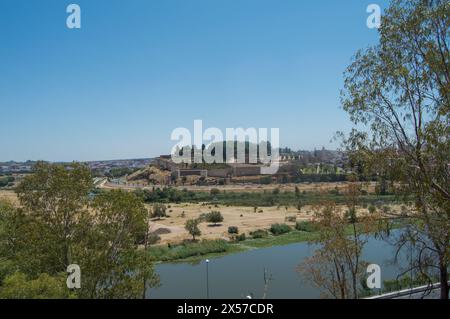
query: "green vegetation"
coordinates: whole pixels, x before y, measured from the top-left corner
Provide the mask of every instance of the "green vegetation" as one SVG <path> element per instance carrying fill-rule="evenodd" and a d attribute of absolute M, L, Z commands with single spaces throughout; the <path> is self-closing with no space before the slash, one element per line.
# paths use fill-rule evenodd
<path fill-rule="evenodd" d="M 243 234 L 238 235 L 233 238 L 235 242 L 241 242 L 246 240 L 247 238 L 245 233 L 241 233 Z"/>
<path fill-rule="evenodd" d="M 19 209 L 6 202 L 0 202 L 0 297 L 11 298 L 99 298 L 140 298 L 145 291 L 144 287 L 153 287 L 158 284 L 158 278 L 153 270 L 153 264 L 145 249 L 138 248 L 138 241 L 144 241 L 144 248 L 148 246 L 147 238 L 149 214 L 143 202 L 133 193 L 118 190 L 99 193 L 94 197 L 89 196 L 92 188 L 92 177 L 86 166 L 74 163 L 70 165 L 70 169 L 62 165 L 39 162 L 35 166 L 34 174 L 26 176 L 17 187 L 16 191 L 20 204 Z M 65 282 L 67 266 L 76 263 L 82 270 L 82 282 L 81 289 L 74 290 L 69 296 Z"/>
<path fill-rule="evenodd" d="M 185 202 L 192 203 L 197 203 L 204 202 L 212 205 L 237 206 L 263 207 L 280 205 L 297 207 L 297 209 L 301 209 L 304 205 L 308 205 L 326 202 L 334 202 L 338 204 L 342 204 L 346 203 L 345 195 L 333 192 L 328 194 L 311 193 L 279 192 L 275 191 L 275 195 L 271 192 L 223 192 L 211 194 L 211 192 L 190 191 L 186 189 L 180 190 L 170 187 L 166 187 L 161 189 L 157 188 L 153 190 L 136 190 L 135 193 L 147 203 L 181 203 Z M 368 194 L 360 196 L 360 202 L 375 205 L 382 205 L 399 202 L 403 199 L 393 195 L 383 195 Z"/>
<path fill-rule="evenodd" d="M 449 29 L 450 13 L 448 0 L 423 1 L 419 0 L 395 0 L 385 9 L 378 43 L 360 50 L 353 56 L 352 61 L 344 73 L 344 86 L 341 97 L 342 105 L 355 127 L 347 136 L 341 135 L 352 169 L 361 179 L 376 175 L 379 182 L 378 193 L 393 192 L 407 194 L 409 202 L 415 203 L 415 218 L 421 221 L 405 229 L 403 234 L 396 239 L 397 249 L 406 249 L 411 245 L 414 251 L 410 269 L 432 278 L 434 270 L 440 274 L 440 299 L 449 299 L 450 241 L 449 210 L 450 205 L 449 158 L 450 141 L 449 136 L 450 106 Z M 358 128 L 358 124 L 364 124 L 364 128 Z"/>
<path fill-rule="evenodd" d="M 13 176 L 0 176 L 0 188 L 6 187 L 8 186 L 12 186 L 15 179 Z"/>
<path fill-rule="evenodd" d="M 220 254 L 234 252 L 241 250 L 243 250 L 223 240 L 205 240 L 198 242 L 186 242 L 178 245 L 164 246 L 157 246 L 149 248 L 149 253 L 152 259 L 152 260 L 166 262 L 173 261 L 177 261 L 198 260 L 199 257 L 211 256 L 214 254 Z"/>
<path fill-rule="evenodd" d="M 250 235 L 253 239 L 264 238 L 268 237 L 268 231 L 260 229 L 261 230 L 258 230 L 250 232 Z"/>
<path fill-rule="evenodd" d="M 216 225 L 224 220 L 224 219 L 222 215 L 219 211 L 213 211 L 207 214 L 206 213 L 205 220 L 210 223 L 211 223 L 215 226 L 218 226 Z"/>
<path fill-rule="evenodd" d="M 56 276 L 52 277 L 47 274 L 41 274 L 35 279 L 28 278 L 24 273 L 17 272 L 4 279 L 3 284 L 0 290 L 0 299 L 47 299 L 76 298 L 76 295 L 66 288 L 66 280 L 67 276 L 63 273 Z"/>
<path fill-rule="evenodd" d="M 310 233 L 297 231 L 298 230 L 292 230 L 290 232 L 275 236 L 270 234 L 266 231 L 264 234 L 262 231 L 257 231 L 256 237 L 254 237 L 251 239 L 247 239 L 243 244 L 248 247 L 255 248 L 263 248 L 267 247 L 280 246 L 308 241 L 317 238 L 317 232 Z"/>
<path fill-rule="evenodd" d="M 160 219 L 167 216 L 166 212 L 166 208 L 167 209 L 165 205 L 157 203 L 156 202 L 153 206 L 152 211 L 152 217 L 158 219 Z"/>
<path fill-rule="evenodd" d="M 193 241 L 195 241 L 195 237 L 201 235 L 201 232 L 198 226 L 200 222 L 200 219 L 189 219 L 191 220 L 187 220 L 185 224 L 185 228 L 188 232 L 193 238 Z"/>
<path fill-rule="evenodd" d="M 270 228 L 270 232 L 274 235 L 279 235 L 287 233 L 291 231 L 292 230 L 291 227 L 285 224 L 272 224 Z"/>
<path fill-rule="evenodd" d="M 317 227 L 313 222 L 309 221 L 298 221 L 295 226 L 295 229 L 299 231 L 308 232 L 312 232 L 317 231 Z"/>
<path fill-rule="evenodd" d="M 228 233 L 231 234 L 238 234 L 239 232 L 238 227 L 236 226 L 229 226 L 228 229 Z"/>

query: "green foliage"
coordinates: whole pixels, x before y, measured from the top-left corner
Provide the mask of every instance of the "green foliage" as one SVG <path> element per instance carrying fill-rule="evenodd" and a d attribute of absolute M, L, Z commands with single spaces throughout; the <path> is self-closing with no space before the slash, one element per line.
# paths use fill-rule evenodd
<path fill-rule="evenodd" d="M 206 221 L 214 224 L 215 225 L 216 225 L 224 220 L 223 216 L 222 215 L 219 211 L 212 211 L 206 215 Z"/>
<path fill-rule="evenodd" d="M 60 299 L 75 298 L 76 296 L 67 289 L 66 282 L 66 275 L 64 274 L 52 277 L 45 273 L 41 274 L 35 279 L 29 279 L 25 274 L 17 272 L 5 278 L 1 287 L 0 285 L 0 299 Z"/>
<path fill-rule="evenodd" d="M 34 292 L 42 289 L 42 296 L 62 298 L 71 297 L 60 293 L 54 279 L 66 272 L 67 264 L 78 264 L 82 270 L 82 288 L 72 293 L 81 298 L 142 298 L 145 283 L 149 288 L 158 284 L 158 278 L 154 273 L 152 261 L 144 249 L 138 249 L 137 244 L 144 233 L 148 232 L 148 212 L 140 198 L 132 193 L 118 190 L 99 192 L 93 198 L 89 196 L 92 184 L 89 170 L 81 164 L 72 164 L 68 166 L 38 163 L 33 174 L 24 178 L 17 188 L 20 208 L 15 208 L 6 203 L 0 203 L 0 279 L 2 283 L 1 289 L 4 296 L 11 297 L 16 295 L 33 298 L 38 297 Z M 64 291 L 68 291 L 64 281 Z M 20 275 L 14 275 L 17 271 Z"/>
<path fill-rule="evenodd" d="M 258 229 L 260 230 L 253 231 L 248 234 L 254 239 L 265 238 L 268 236 L 268 232 L 266 230 Z"/>
<path fill-rule="evenodd" d="M 12 176 L 0 176 L 0 188 L 4 187 L 9 186 L 14 182 L 15 178 Z"/>
<path fill-rule="evenodd" d="M 279 235 L 287 233 L 291 231 L 292 229 L 288 225 L 284 224 L 272 224 L 270 228 L 270 232 L 274 235 Z"/>
<path fill-rule="evenodd" d="M 303 192 L 298 195 L 294 192 L 280 193 L 275 195 L 270 192 L 221 192 L 213 197 L 209 192 L 181 190 L 175 188 L 167 187 L 161 189 L 157 188 L 153 191 L 149 190 L 138 190 L 134 192 L 147 203 L 181 203 L 179 202 L 217 204 L 219 205 L 261 207 L 265 206 L 286 205 L 297 207 L 300 197 L 302 206 L 319 203 L 326 201 L 331 201 L 344 204 L 346 199 L 344 194 L 320 194 Z M 373 195 L 367 195 L 360 198 L 361 203 L 375 203 L 381 199 L 385 202 L 398 202 L 399 200 L 396 196 L 392 195 L 383 196 Z"/>
<path fill-rule="evenodd" d="M 166 211 L 167 209 L 165 205 L 163 204 L 155 203 L 153 206 L 152 213 L 152 217 L 155 218 L 160 219 L 167 216 Z"/>
<path fill-rule="evenodd" d="M 228 233 L 231 234 L 238 234 L 239 232 L 238 227 L 234 226 L 229 226 L 228 229 Z"/>
<path fill-rule="evenodd" d="M 238 242 L 243 241 L 247 240 L 246 239 L 246 234 L 244 233 L 241 234 L 234 237 L 234 241 Z"/>
<path fill-rule="evenodd" d="M 172 261 L 194 257 L 203 256 L 208 254 L 217 253 L 222 253 L 227 252 L 230 248 L 230 244 L 223 240 L 204 240 L 200 242 L 188 242 L 178 245 L 174 245 L 170 247 L 164 246 L 160 246 L 150 247 L 149 252 L 152 260 L 161 261 Z"/>
<path fill-rule="evenodd" d="M 201 232 L 198 226 L 200 222 L 200 219 L 189 219 L 191 220 L 187 220 L 185 224 L 185 228 L 193 238 L 194 242 L 196 236 L 200 236 L 201 234 Z"/>
<path fill-rule="evenodd" d="M 313 232 L 317 231 L 317 227 L 313 222 L 309 221 L 298 221 L 295 226 L 295 229 L 299 231 L 308 232 Z"/>

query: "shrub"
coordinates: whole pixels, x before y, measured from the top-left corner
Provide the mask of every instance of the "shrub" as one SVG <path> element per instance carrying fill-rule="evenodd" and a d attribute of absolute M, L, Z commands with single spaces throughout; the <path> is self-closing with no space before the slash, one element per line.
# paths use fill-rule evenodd
<path fill-rule="evenodd" d="M 239 230 L 238 232 L 238 227 L 234 226 L 230 226 L 229 228 L 228 226 L 228 233 L 231 234 L 238 234 Z"/>
<path fill-rule="evenodd" d="M 309 221 L 298 221 L 296 224 L 295 229 L 299 231 L 309 232 L 313 232 L 316 231 L 317 227 L 316 226 L 313 222 Z"/>
<path fill-rule="evenodd" d="M 250 235 L 253 239 L 264 238 L 268 236 L 268 232 L 265 230 L 260 229 L 252 232 L 250 232 Z"/>
<path fill-rule="evenodd" d="M 237 241 L 237 242 L 246 240 L 246 236 L 245 233 L 241 233 L 243 234 L 238 235 L 235 237 L 235 241 Z"/>
<path fill-rule="evenodd" d="M 224 220 L 223 216 L 222 215 L 219 211 L 212 211 L 206 215 L 206 221 L 214 224 L 215 225 L 216 225 Z"/>
<path fill-rule="evenodd" d="M 226 252 L 229 248 L 229 244 L 225 240 L 219 239 L 217 240 L 204 240 L 200 242 L 187 242 L 182 244 L 176 245 L 172 245 L 168 247 L 159 246 L 151 247 L 150 254 L 153 260 L 162 261 L 168 261 L 182 259 L 195 256 L 200 256 L 212 253 L 219 253 Z"/>
<path fill-rule="evenodd" d="M 288 225 L 284 224 L 272 224 L 270 228 L 270 232 L 275 235 L 279 235 L 290 232 L 291 230 L 291 229 Z"/>
<path fill-rule="evenodd" d="M 387 214 L 391 212 L 391 207 L 390 207 L 386 205 L 382 207 L 382 210 L 384 214 Z"/>
<path fill-rule="evenodd" d="M 368 210 L 370 214 L 372 214 L 376 212 L 376 208 L 375 206 L 371 204 L 370 206 L 369 204 Z"/>
<path fill-rule="evenodd" d="M 162 204 L 157 203 L 153 205 L 152 216 L 154 218 L 161 219 L 159 218 L 166 217 L 166 206 Z"/>

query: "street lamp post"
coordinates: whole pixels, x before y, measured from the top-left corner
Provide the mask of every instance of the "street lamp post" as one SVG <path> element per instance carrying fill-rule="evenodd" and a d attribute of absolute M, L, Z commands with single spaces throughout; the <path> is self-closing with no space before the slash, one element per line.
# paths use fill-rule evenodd
<path fill-rule="evenodd" d="M 206 289 L 207 299 L 209 299 L 209 259 L 206 259 Z"/>

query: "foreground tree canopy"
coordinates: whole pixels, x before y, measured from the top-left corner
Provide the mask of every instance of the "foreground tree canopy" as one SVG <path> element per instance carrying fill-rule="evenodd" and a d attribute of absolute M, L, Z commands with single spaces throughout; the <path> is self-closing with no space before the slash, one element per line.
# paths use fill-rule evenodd
<path fill-rule="evenodd" d="M 384 179 L 398 182 L 398 193 L 413 194 L 419 222 L 413 224 L 398 242 L 400 248 L 407 242 L 412 243 L 417 251 L 413 270 L 430 277 L 436 270 L 440 277 L 442 298 L 448 298 L 448 277 L 450 237 L 450 210 L 449 169 L 450 157 L 449 130 L 450 90 L 450 57 L 449 48 L 450 4 L 444 0 L 394 0 L 382 19 L 379 44 L 358 52 L 345 74 L 345 85 L 342 95 L 343 107 L 354 123 L 366 126 L 369 130 L 359 131 L 355 129 L 344 141 L 354 163 L 364 163 L 365 173 Z"/>
<path fill-rule="evenodd" d="M 18 209 L 7 203 L 0 203 L 0 297 L 21 298 L 36 298 L 40 297 L 57 298 L 139 298 L 145 295 L 146 288 L 157 285 L 158 279 L 153 270 L 152 261 L 144 249 L 138 249 L 138 240 L 148 233 L 148 223 L 149 213 L 140 199 L 132 193 L 121 191 L 114 191 L 103 193 L 93 198 L 89 195 L 92 188 L 90 171 L 82 164 L 73 164 L 68 167 L 43 163 L 37 163 L 34 174 L 26 177 L 16 189 L 21 206 Z M 81 289 L 69 291 L 66 286 L 66 269 L 69 264 L 78 264 L 81 269 Z"/>

